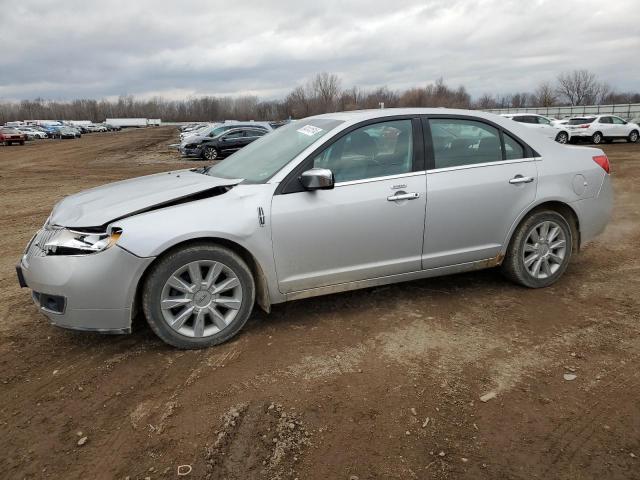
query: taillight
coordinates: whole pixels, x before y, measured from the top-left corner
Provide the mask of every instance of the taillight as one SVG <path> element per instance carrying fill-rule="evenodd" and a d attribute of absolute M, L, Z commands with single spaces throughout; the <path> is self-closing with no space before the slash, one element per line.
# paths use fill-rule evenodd
<path fill-rule="evenodd" d="M 590 124 L 583 124 L 582 126 L 581 124 L 579 128 L 589 128 L 590 126 Z"/>
<path fill-rule="evenodd" d="M 610 173 L 610 164 L 607 156 L 605 155 L 601 155 L 597 156 L 594 156 L 593 159 L 596 163 L 604 169 L 606 173 Z"/>

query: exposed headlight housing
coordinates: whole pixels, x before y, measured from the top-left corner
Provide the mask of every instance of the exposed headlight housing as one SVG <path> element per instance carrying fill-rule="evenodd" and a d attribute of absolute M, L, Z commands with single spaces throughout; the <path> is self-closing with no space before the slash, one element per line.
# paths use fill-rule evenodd
<path fill-rule="evenodd" d="M 84 255 L 103 251 L 115 245 L 122 233 L 121 229 L 113 229 L 108 232 L 101 232 L 79 231 L 64 229 L 60 229 L 58 233 L 45 244 L 43 248 L 47 255 Z"/>

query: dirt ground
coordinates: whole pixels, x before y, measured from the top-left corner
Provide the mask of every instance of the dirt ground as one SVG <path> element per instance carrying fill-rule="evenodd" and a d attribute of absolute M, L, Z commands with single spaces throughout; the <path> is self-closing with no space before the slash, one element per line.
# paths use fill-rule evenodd
<path fill-rule="evenodd" d="M 18 288 L 14 267 L 31 235 L 42 225 L 55 202 L 69 193 L 119 179 L 190 165 L 166 147 L 178 137 L 175 129 L 163 128 L 88 135 L 79 140 L 33 142 L 27 146 L 0 147 L 0 290 L 4 292 L 0 312 L 0 478 L 145 479 L 177 478 L 179 465 L 184 478 L 241 479 L 631 479 L 640 477 L 640 146 L 615 143 L 604 147 L 611 161 L 616 197 L 615 217 L 606 232 L 577 256 L 561 281 L 551 288 L 530 291 L 511 284 L 493 270 L 370 289 L 277 305 L 269 316 L 256 310 L 242 333 L 229 343 L 203 351 L 179 351 L 162 344 L 142 322 L 131 336 L 111 336 L 70 332 L 50 326 L 32 304 L 28 290 Z M 496 397 L 482 403 L 480 396 L 495 391 Z M 564 380 L 567 373 L 576 374 L 575 381 Z"/>

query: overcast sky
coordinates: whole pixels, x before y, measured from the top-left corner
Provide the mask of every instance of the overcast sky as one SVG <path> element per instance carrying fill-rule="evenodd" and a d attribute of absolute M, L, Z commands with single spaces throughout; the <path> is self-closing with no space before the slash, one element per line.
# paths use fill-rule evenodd
<path fill-rule="evenodd" d="M 364 88 L 383 86 L 398 89 L 429 83 L 441 76 L 451 86 L 463 85 L 474 95 L 533 90 L 540 81 L 554 78 L 559 72 L 579 68 L 590 69 L 618 90 L 640 90 L 640 5 L 638 0 L 366 0 L 268 1 L 108 0 L 0 0 L 0 99 L 46 98 L 59 99 L 114 97 L 123 94 L 177 98 L 201 95 L 255 94 L 267 98 L 278 98 L 320 71 L 339 74 L 344 88 L 354 85 Z"/>

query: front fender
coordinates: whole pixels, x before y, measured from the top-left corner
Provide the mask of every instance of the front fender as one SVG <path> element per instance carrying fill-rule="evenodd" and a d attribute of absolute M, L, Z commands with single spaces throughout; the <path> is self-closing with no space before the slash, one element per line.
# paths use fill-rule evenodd
<path fill-rule="evenodd" d="M 271 203 L 271 199 L 275 185 L 262 184 L 260 185 L 239 185 L 218 196 L 185 203 L 132 216 L 114 222 L 109 226 L 121 228 L 122 233 L 117 245 L 140 257 L 157 257 L 174 246 L 191 240 L 206 239 L 221 239 L 238 245 L 250 253 L 258 264 L 266 278 L 270 294 L 277 291 L 277 283 L 271 238 L 271 230 L 270 221 L 261 226 L 257 208 L 262 208 L 268 220 Z M 277 295 L 271 295 L 274 304 L 278 301 Z"/>

